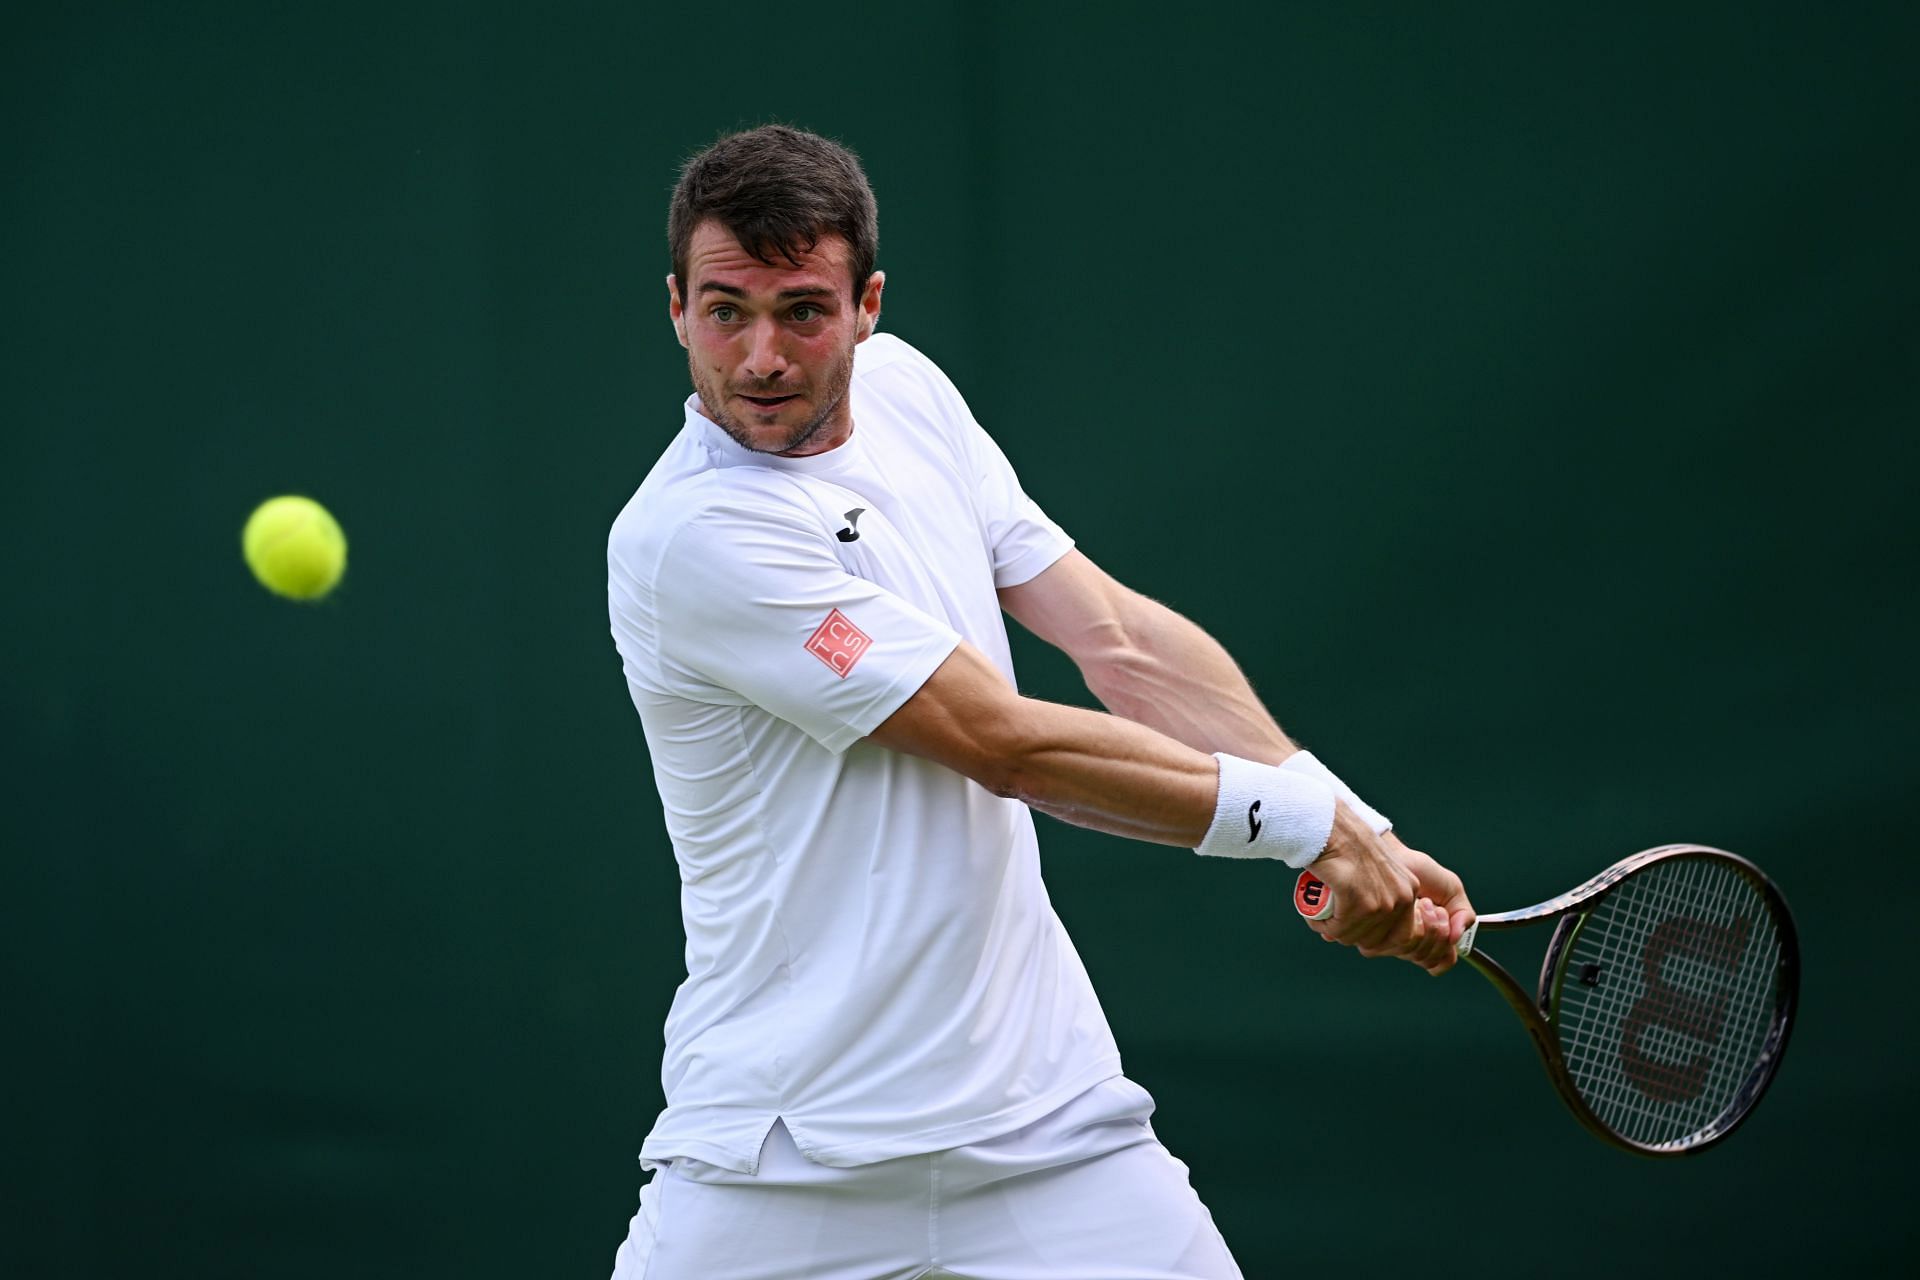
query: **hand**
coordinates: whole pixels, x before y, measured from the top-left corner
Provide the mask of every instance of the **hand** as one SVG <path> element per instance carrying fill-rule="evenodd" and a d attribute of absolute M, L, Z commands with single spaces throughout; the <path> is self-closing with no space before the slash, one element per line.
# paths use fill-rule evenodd
<path fill-rule="evenodd" d="M 1436 905 L 1447 916 L 1447 931 L 1450 947 L 1457 945 L 1464 932 L 1477 918 L 1460 878 L 1425 853 L 1409 848 L 1394 832 L 1388 831 L 1381 838 L 1387 849 L 1416 879 L 1421 896 Z M 1445 964 L 1433 972 L 1443 972 L 1453 964 L 1455 958 L 1450 948 Z"/>
<path fill-rule="evenodd" d="M 1337 910 L 1331 919 L 1308 923 L 1324 940 L 1354 946 L 1365 957 L 1393 956 L 1405 959 L 1436 975 L 1454 964 L 1454 934 L 1449 913 L 1424 894 L 1420 874 L 1343 804 L 1337 806 L 1334 824 L 1325 849 L 1312 865 L 1312 872 L 1332 889 Z M 1430 858 L 1418 868 L 1444 871 Z M 1454 878 L 1450 888 L 1458 893 L 1460 883 Z"/>
<path fill-rule="evenodd" d="M 1411 848 L 1390 830 L 1379 840 L 1419 884 L 1419 892 L 1444 918 L 1442 929 L 1448 939 L 1448 950 L 1440 963 L 1424 966 L 1435 978 L 1452 968 L 1457 956 L 1453 950 L 1476 917 L 1472 902 L 1467 901 L 1467 889 L 1453 873 L 1416 848 Z"/>

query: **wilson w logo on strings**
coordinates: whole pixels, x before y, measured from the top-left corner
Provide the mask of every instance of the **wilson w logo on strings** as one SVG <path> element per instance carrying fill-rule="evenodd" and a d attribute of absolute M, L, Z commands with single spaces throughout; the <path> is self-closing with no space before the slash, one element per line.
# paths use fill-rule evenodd
<path fill-rule="evenodd" d="M 1726 988 L 1695 980 L 1668 981 L 1668 962 L 1680 957 L 1691 958 L 1700 967 L 1736 976 L 1751 928 L 1747 919 L 1737 918 L 1724 927 L 1690 917 L 1674 917 L 1654 928 L 1641 955 L 1645 989 L 1622 1023 L 1619 1050 L 1620 1061 L 1627 1078 L 1648 1098 L 1663 1102 L 1687 1101 L 1700 1096 L 1712 1069 L 1713 1057 L 1709 1050 L 1718 1044 L 1727 1018 L 1729 998 Z M 1647 1051 L 1647 1031 L 1657 1027 L 1706 1047 L 1683 1062 L 1664 1061 Z"/>

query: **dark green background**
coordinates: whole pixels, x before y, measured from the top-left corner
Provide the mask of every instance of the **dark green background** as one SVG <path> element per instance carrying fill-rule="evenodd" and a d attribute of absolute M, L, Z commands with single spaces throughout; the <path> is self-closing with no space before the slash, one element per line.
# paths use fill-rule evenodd
<path fill-rule="evenodd" d="M 38 5 L 1 42 L 4 553 L 2 928 L 8 1092 L 0 1271 L 19 1276 L 604 1276 L 641 1182 L 633 1154 L 657 1107 L 659 1027 L 681 968 L 675 873 L 603 611 L 604 530 L 678 423 L 686 373 L 663 314 L 664 202 L 679 160 L 724 128 L 779 116 L 843 137 L 863 153 L 882 203 L 888 327 L 943 362 L 1049 509 L 1099 563 L 1217 631 L 1290 726 L 1499 909 L 1535 901 L 1641 846 L 1690 838 L 1741 850 L 1772 870 L 1796 905 L 1808 954 L 1803 1020 L 1778 1087 L 1733 1145 L 1696 1162 L 1642 1163 L 1600 1147 L 1561 1113 L 1511 1018 L 1470 974 L 1440 982 L 1318 945 L 1290 918 L 1286 875 L 1044 826 L 1048 878 L 1138 1077 L 1251 1278 L 1306 1263 L 1369 1272 L 1755 1274 L 1892 1261 L 1912 1246 L 1909 1151 L 1920 1134 L 1908 1061 L 1914 430 L 1920 415 L 1914 5 L 927 5 Z M 255 501 L 288 490 L 328 502 L 353 541 L 348 581 L 320 608 L 272 600 L 245 576 L 236 534 Z M 1022 645 L 1030 692 L 1084 698 L 1063 660 Z"/>

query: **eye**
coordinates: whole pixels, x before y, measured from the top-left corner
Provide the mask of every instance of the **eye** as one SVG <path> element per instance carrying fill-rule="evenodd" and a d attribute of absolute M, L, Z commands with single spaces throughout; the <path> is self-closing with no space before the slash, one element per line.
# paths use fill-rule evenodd
<path fill-rule="evenodd" d="M 736 317 L 736 309 L 729 305 L 723 304 L 713 307 L 710 314 L 714 320 L 723 324 L 732 323 Z"/>
<path fill-rule="evenodd" d="M 823 315 L 821 308 L 812 304 L 803 303 L 792 309 L 791 316 L 796 322 L 805 323 L 818 319 Z"/>

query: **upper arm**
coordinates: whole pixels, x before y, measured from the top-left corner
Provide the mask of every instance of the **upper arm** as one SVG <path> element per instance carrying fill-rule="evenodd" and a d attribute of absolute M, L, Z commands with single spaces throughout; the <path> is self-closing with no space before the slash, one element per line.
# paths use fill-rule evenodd
<path fill-rule="evenodd" d="M 924 758 L 952 769 L 1001 796 L 1011 793 L 1011 780 L 1022 756 L 1020 744 L 1026 726 L 1022 699 L 993 662 L 971 644 L 962 641 L 911 696 L 869 734 L 869 739 L 883 747 Z"/>
<path fill-rule="evenodd" d="M 960 642 L 952 628 L 871 581 L 849 573 L 833 553 L 829 536 L 799 512 L 715 502 L 674 532 L 652 574 L 651 606 L 657 625 L 657 652 L 661 683 L 671 692 L 700 701 L 750 703 L 791 723 L 832 751 L 842 751 L 898 707 Z"/>

